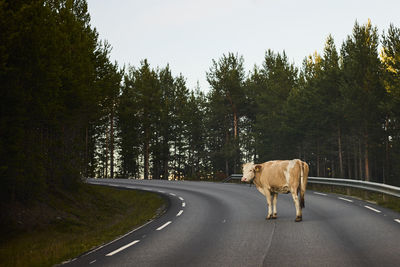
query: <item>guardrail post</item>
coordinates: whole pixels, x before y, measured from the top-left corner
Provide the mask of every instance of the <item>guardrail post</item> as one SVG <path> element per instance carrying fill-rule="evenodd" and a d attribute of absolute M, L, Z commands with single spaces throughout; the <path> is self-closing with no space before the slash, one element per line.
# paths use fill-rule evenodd
<path fill-rule="evenodd" d="M 346 193 L 347 195 L 351 195 L 351 188 L 347 187 L 346 189 Z"/>

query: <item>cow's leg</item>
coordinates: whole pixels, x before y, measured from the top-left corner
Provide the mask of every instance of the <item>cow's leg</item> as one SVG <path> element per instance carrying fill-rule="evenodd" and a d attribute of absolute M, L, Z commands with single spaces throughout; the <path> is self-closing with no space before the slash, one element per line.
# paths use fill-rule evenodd
<path fill-rule="evenodd" d="M 265 190 L 265 194 L 268 205 L 268 214 L 266 218 L 266 220 L 267 220 L 271 219 L 272 215 L 272 207 L 271 194 L 270 190 Z"/>
<path fill-rule="evenodd" d="M 291 190 L 292 194 L 292 196 L 296 209 L 296 217 L 295 221 L 298 222 L 300 222 L 302 219 L 302 211 L 300 206 L 300 202 L 298 196 L 296 188 L 295 190 Z"/>
<path fill-rule="evenodd" d="M 276 219 L 277 217 L 277 201 L 278 193 L 273 193 L 273 212 L 272 219 Z"/>

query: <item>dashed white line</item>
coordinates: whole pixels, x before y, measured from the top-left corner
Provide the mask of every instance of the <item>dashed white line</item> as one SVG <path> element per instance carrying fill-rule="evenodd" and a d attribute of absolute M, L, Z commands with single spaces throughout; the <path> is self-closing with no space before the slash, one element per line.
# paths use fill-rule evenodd
<path fill-rule="evenodd" d="M 395 222 L 400 223 L 400 219 L 394 219 L 394 221 L 397 221 Z"/>
<path fill-rule="evenodd" d="M 185 207 L 186 205 L 184 201 L 182 204 L 182 207 Z"/>
<path fill-rule="evenodd" d="M 161 193 L 165 193 L 165 191 L 162 191 L 158 190 L 157 192 Z"/>
<path fill-rule="evenodd" d="M 171 223 L 173 222 L 171 221 L 169 221 L 155 230 L 159 231 L 161 230 L 170 224 Z"/>
<path fill-rule="evenodd" d="M 180 210 L 176 216 L 178 217 L 179 216 L 183 213 L 183 210 Z"/>
<path fill-rule="evenodd" d="M 185 200 L 181 197 L 178 198 L 182 201 L 183 201 Z"/>
<path fill-rule="evenodd" d="M 320 195 L 323 196 L 327 196 L 327 194 L 318 192 L 314 192 L 314 194 Z"/>
<path fill-rule="evenodd" d="M 373 208 L 369 206 L 365 205 L 364 207 L 378 213 L 381 213 L 381 211 Z"/>
<path fill-rule="evenodd" d="M 94 260 L 89 263 L 90 264 L 92 264 L 96 262 L 96 260 Z"/>
<path fill-rule="evenodd" d="M 342 200 L 353 203 L 353 200 L 348 199 L 340 197 L 337 198 L 341 200 Z"/>
<path fill-rule="evenodd" d="M 169 193 L 171 194 L 170 195 L 175 196 L 177 195 L 173 193 Z"/>
<path fill-rule="evenodd" d="M 112 256 L 121 251 L 139 242 L 140 242 L 140 240 L 136 240 L 132 242 L 124 246 L 123 246 L 116 250 L 105 255 L 108 256 Z"/>

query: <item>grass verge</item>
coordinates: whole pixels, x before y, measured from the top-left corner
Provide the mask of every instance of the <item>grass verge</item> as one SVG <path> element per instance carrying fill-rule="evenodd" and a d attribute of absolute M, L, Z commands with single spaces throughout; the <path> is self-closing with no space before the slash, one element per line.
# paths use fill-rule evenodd
<path fill-rule="evenodd" d="M 51 266 L 75 257 L 95 247 L 112 240 L 142 224 L 158 215 L 164 208 L 166 204 L 164 199 L 155 193 L 111 188 L 102 186 L 84 184 L 75 192 L 55 192 L 45 196 L 42 200 L 27 207 L 15 204 L 11 207 L 1 207 L 3 208 L 13 209 L 12 216 L 8 216 L 6 221 L 2 222 L 0 249 L 0 266 Z"/>
<path fill-rule="evenodd" d="M 351 196 L 367 201 L 375 203 L 381 206 L 400 212 L 400 199 L 396 197 L 383 194 L 360 189 L 341 186 L 331 185 L 315 184 L 307 183 L 307 189 L 321 192 L 332 193 Z"/>

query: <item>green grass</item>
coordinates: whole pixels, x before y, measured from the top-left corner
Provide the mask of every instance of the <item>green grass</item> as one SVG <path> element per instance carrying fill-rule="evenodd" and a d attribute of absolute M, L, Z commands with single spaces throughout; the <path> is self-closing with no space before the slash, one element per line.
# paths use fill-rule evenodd
<path fill-rule="evenodd" d="M 400 199 L 396 197 L 382 194 L 360 189 L 347 187 L 331 185 L 314 184 L 308 183 L 307 185 L 307 189 L 322 192 L 346 195 L 358 198 L 367 201 L 372 202 L 383 207 L 391 209 L 395 211 L 400 212 Z"/>
<path fill-rule="evenodd" d="M 28 208 L 20 206 L 8 207 L 14 209 L 13 216 L 9 216 L 8 221 L 2 225 L 0 249 L 0 266 L 50 266 L 75 257 L 106 242 L 110 241 L 142 224 L 158 215 L 165 206 L 165 200 L 157 194 L 138 191 L 118 189 L 100 186 L 84 185 L 76 192 L 59 192 L 43 197 L 42 201 L 33 204 Z"/>

